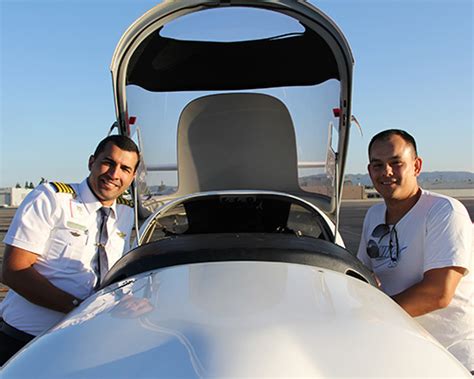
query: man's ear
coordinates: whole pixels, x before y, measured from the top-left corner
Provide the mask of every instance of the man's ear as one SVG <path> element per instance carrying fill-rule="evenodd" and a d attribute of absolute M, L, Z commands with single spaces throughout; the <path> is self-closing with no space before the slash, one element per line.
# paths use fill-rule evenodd
<path fill-rule="evenodd" d="M 95 159 L 94 155 L 92 155 L 89 157 L 88 166 L 89 171 L 91 171 L 92 166 L 95 160 Z"/>
<path fill-rule="evenodd" d="M 422 166 L 422 159 L 420 157 L 416 157 L 415 160 L 414 164 L 415 166 L 415 176 L 418 177 L 421 172 Z"/>

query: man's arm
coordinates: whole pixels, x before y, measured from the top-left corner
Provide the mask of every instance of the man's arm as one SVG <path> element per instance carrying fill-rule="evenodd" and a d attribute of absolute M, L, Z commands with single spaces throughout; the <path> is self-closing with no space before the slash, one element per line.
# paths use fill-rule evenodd
<path fill-rule="evenodd" d="M 453 297 L 457 287 L 466 270 L 465 268 L 453 266 L 429 270 L 425 272 L 422 280 L 416 284 L 408 288 L 402 292 L 391 297 L 403 308 L 403 309 L 413 317 L 420 316 L 433 311 L 447 307 L 450 303 Z"/>
<path fill-rule="evenodd" d="M 68 313 L 75 307 L 73 304 L 74 296 L 56 287 L 43 276 L 34 269 L 33 266 L 37 259 L 37 255 L 26 250 L 6 244 L 5 248 L 2 271 L 2 282 L 17 293 L 32 303 L 57 311 L 64 313 Z"/>

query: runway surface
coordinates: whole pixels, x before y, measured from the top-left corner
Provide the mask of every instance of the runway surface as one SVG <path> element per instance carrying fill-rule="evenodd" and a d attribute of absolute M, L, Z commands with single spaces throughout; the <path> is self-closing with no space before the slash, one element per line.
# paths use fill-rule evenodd
<path fill-rule="evenodd" d="M 340 227 L 339 229 L 346 244 L 347 249 L 354 254 L 356 254 L 359 242 L 365 213 L 370 206 L 382 200 L 349 200 L 343 202 L 341 206 L 340 217 Z M 2 243 L 4 236 L 7 231 L 16 209 L 12 208 L 0 208 L 0 268 L 3 258 L 4 244 Z M 459 200 L 466 206 L 472 220 L 474 220 L 474 198 L 460 198 Z M 0 300 L 4 296 L 7 289 L 4 285 L 0 285 Z"/>

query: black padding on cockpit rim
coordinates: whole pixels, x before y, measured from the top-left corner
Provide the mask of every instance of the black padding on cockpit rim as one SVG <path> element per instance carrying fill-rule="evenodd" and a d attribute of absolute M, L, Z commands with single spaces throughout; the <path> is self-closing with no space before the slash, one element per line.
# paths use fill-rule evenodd
<path fill-rule="evenodd" d="M 373 278 L 367 268 L 348 251 L 339 246 L 327 241 L 306 237 L 298 237 L 288 234 L 264 233 L 222 233 L 216 234 L 181 235 L 165 238 L 136 248 L 120 259 L 111 269 L 106 276 L 101 288 L 116 282 L 141 273 L 162 268 L 179 265 L 209 262 L 238 261 L 261 261 L 295 263 L 328 269 L 349 275 L 375 285 Z"/>

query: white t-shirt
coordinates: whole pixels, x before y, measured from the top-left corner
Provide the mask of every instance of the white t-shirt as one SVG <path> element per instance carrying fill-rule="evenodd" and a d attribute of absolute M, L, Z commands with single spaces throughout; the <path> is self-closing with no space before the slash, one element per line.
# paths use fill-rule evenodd
<path fill-rule="evenodd" d="M 103 206 L 94 195 L 84 179 L 83 183 L 70 185 L 76 193 L 57 192 L 51 183 L 39 186 L 27 196 L 18 209 L 7 233 L 4 239 L 4 243 L 24 249 L 39 255 L 33 267 L 54 285 L 80 299 L 88 297 L 93 291 L 97 278 L 95 270 L 96 265 L 97 243 L 99 239 L 99 229 L 101 217 L 98 210 Z M 10 325 L 32 335 L 37 335 L 57 323 L 65 314 L 30 303 L 11 289 L 0 305 L 0 315 Z M 133 208 L 124 204 L 114 203 L 107 223 L 108 239 L 105 248 L 108 257 L 109 269 L 130 247 L 130 236 L 133 223 Z"/>
<path fill-rule="evenodd" d="M 391 296 L 399 293 L 421 281 L 425 272 L 432 269 L 454 266 L 466 268 L 468 271 L 459 283 L 454 296 L 448 307 L 414 318 L 471 371 L 474 370 L 474 306 L 473 302 L 474 288 L 474 275 L 472 271 L 472 252 L 473 247 L 472 236 L 473 226 L 466 208 L 457 200 L 441 195 L 422 190 L 421 197 L 413 207 L 395 226 L 396 234 L 391 225 L 389 232 L 383 236 L 373 236 L 374 229 L 385 222 L 386 207 L 384 203 L 376 204 L 369 209 L 364 220 L 363 230 L 357 257 L 379 277 L 384 292 Z M 367 252 L 368 245 L 377 245 L 380 257 L 370 258 Z M 395 263 L 390 256 L 395 257 L 397 253 L 397 243 L 398 239 L 398 258 Z"/>

